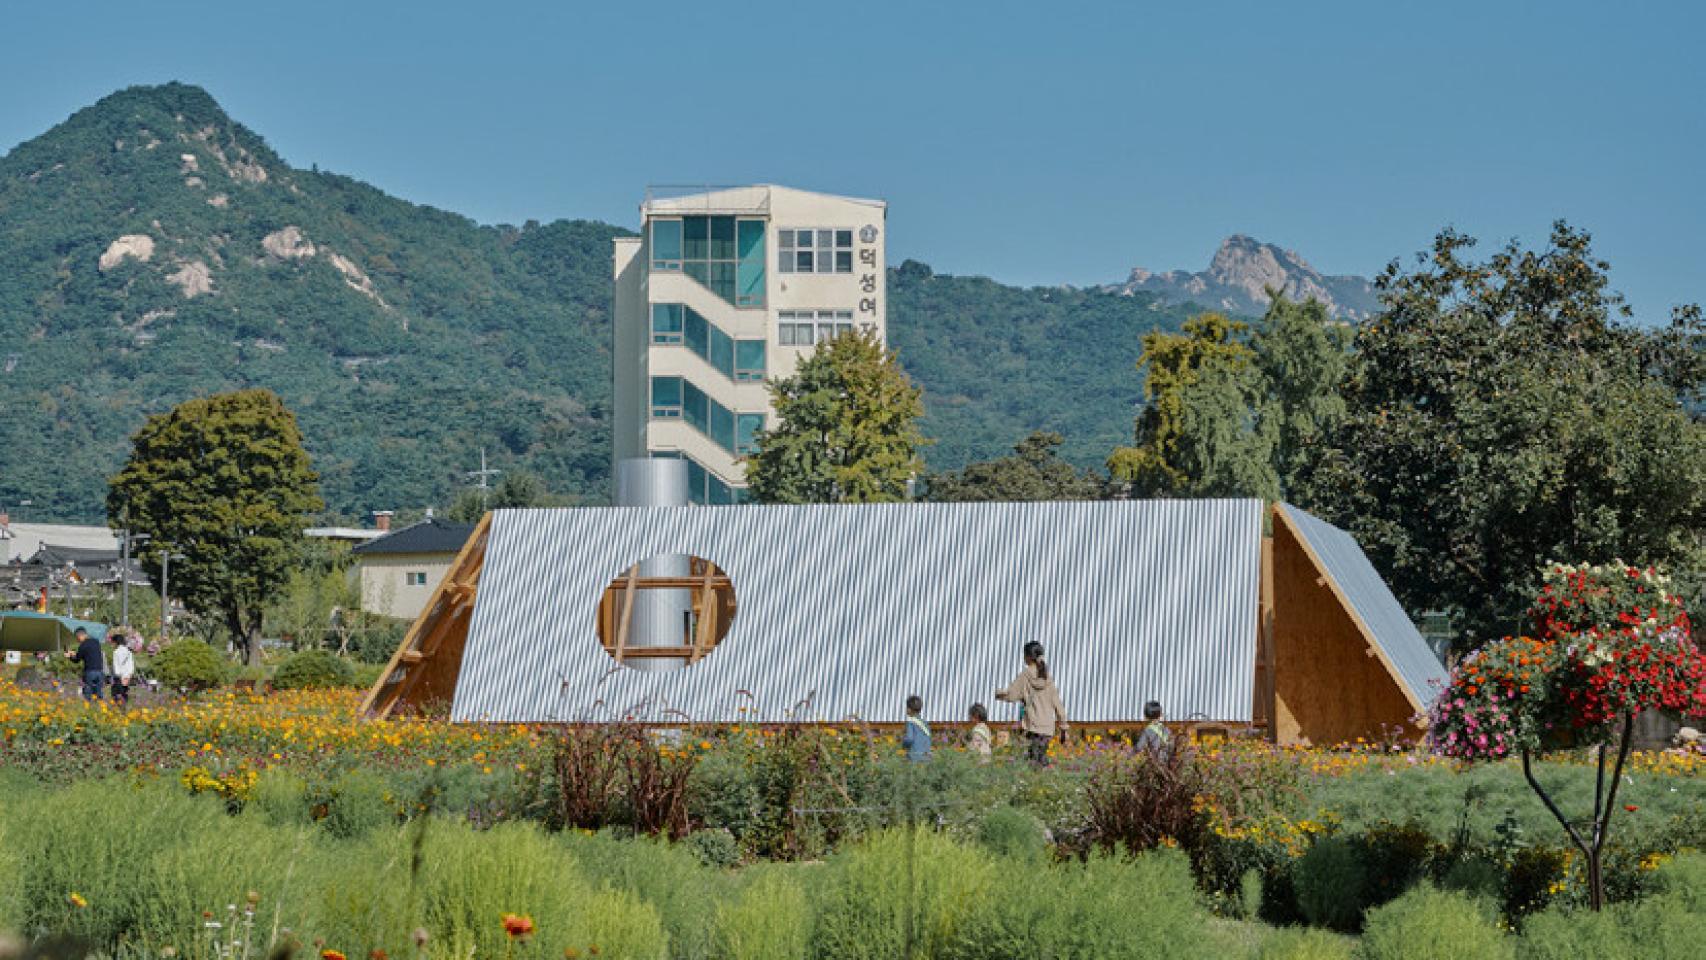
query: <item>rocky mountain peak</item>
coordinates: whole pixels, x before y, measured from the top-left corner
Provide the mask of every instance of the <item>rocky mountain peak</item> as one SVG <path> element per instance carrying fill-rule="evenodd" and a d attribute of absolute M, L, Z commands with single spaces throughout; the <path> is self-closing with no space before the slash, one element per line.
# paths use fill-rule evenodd
<path fill-rule="evenodd" d="M 1297 253 L 1243 234 L 1234 234 L 1222 240 L 1206 270 L 1195 273 L 1179 270 L 1157 273 L 1140 267 L 1133 268 L 1126 281 L 1111 288 L 1124 293 L 1151 292 L 1172 303 L 1194 303 L 1202 307 L 1246 315 L 1258 315 L 1266 309 L 1270 287 L 1295 300 L 1318 299 L 1335 316 L 1357 321 L 1371 315 L 1378 306 L 1372 283 L 1364 277 L 1323 275 Z"/>

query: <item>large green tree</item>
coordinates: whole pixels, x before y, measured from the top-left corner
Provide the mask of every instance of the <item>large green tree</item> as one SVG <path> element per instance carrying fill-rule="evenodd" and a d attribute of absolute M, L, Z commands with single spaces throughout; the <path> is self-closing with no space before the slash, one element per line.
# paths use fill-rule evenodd
<path fill-rule="evenodd" d="M 1014 446 L 1014 455 L 969 465 L 962 470 L 931 475 L 928 482 L 928 499 L 945 502 L 995 501 L 1007 502 L 1098 499 L 1106 494 L 1107 482 L 1093 472 L 1079 469 L 1059 457 L 1059 449 L 1064 439 L 1060 434 L 1035 430 Z"/>
<path fill-rule="evenodd" d="M 253 389 L 188 400 L 168 412 L 150 417 L 134 437 L 130 460 L 110 481 L 107 505 L 109 518 L 149 537 L 138 552 L 145 567 L 158 579 L 163 553 L 172 551 L 170 595 L 196 614 L 219 617 L 252 662 L 258 658 L 264 607 L 286 587 L 308 519 L 323 508 L 314 472 L 294 416 L 271 390 Z"/>
<path fill-rule="evenodd" d="M 1278 496 L 1278 477 L 1273 464 L 1274 428 L 1256 415 L 1265 394 L 1254 351 L 1245 341 L 1246 324 L 1214 312 L 1190 318 L 1178 334 L 1155 331 L 1143 335 L 1139 367 L 1145 371 L 1144 405 L 1137 417 L 1134 446 L 1117 448 L 1108 459 L 1109 472 L 1139 497 Z"/>
<path fill-rule="evenodd" d="M 770 382 L 769 387 L 781 425 L 761 434 L 746 469 L 751 495 L 763 503 L 883 502 L 905 500 L 909 481 L 923 470 L 919 452 L 926 442 L 915 423 L 923 412 L 921 392 L 898 366 L 894 354 L 872 334 L 851 331 L 821 345 L 800 364 L 794 376 Z"/>
<path fill-rule="evenodd" d="M 1700 571 L 1706 506 L 1706 428 L 1687 406 L 1700 398 L 1705 333 L 1698 308 L 1679 309 L 1668 326 L 1637 326 L 1608 284 L 1608 264 L 1592 255 L 1589 235 L 1559 222 L 1544 249 L 1527 251 L 1513 242 L 1480 263 L 1467 258 L 1473 239 L 1447 229 L 1413 271 L 1391 265 L 1380 280 L 1384 310 L 1360 327 L 1345 392 L 1346 418 L 1310 460 L 1304 501 L 1357 534 L 1410 610 L 1453 611 L 1466 642 L 1510 633 L 1538 585 L 1536 571 L 1559 558 L 1668 564 L 1681 573 Z"/>
<path fill-rule="evenodd" d="M 1282 495 L 1289 495 L 1307 469 L 1310 456 L 1344 417 L 1345 403 L 1340 390 L 1350 362 L 1349 346 L 1355 331 L 1351 325 L 1331 318 L 1319 300 L 1294 301 L 1271 289 L 1269 307 L 1251 331 L 1249 342 L 1260 381 L 1256 428 L 1272 439 L 1272 460 Z"/>

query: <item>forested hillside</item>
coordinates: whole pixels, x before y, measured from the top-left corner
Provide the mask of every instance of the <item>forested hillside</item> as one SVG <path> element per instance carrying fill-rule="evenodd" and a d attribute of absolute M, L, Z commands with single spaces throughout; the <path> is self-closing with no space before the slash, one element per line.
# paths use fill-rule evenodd
<path fill-rule="evenodd" d="M 956 469 L 969 462 L 1003 456 L 1032 429 L 1054 431 L 1066 438 L 1060 455 L 1081 466 L 1101 466 L 1114 446 L 1130 441 L 1142 383 L 1136 367 L 1143 332 L 1155 329 L 1177 330 L 1195 308 L 1168 305 L 1150 293 L 1127 294 L 1069 288 L 1016 288 L 984 278 L 935 275 L 923 264 L 908 260 L 889 274 L 890 341 L 898 349 L 902 366 L 925 388 L 924 432 L 937 442 L 925 451 L 926 461 L 936 470 Z"/>
<path fill-rule="evenodd" d="M 0 158 L 0 507 L 31 500 L 31 519 L 99 520 L 107 481 L 145 417 L 198 394 L 250 386 L 272 387 L 298 415 L 333 516 L 449 503 L 484 446 L 499 468 L 527 467 L 556 492 L 601 501 L 608 473 L 610 241 L 622 228 L 586 220 L 493 227 L 389 196 L 350 177 L 292 167 L 198 87 L 170 84 L 117 92 Z M 937 469 L 1003 453 L 1033 427 L 1065 433 L 1070 459 L 1096 464 L 1130 432 L 1139 333 L 1156 326 L 1176 327 L 1183 313 L 1144 295 L 1007 287 L 986 279 L 936 276 L 919 263 L 891 271 L 891 337 L 909 371 L 927 390 L 926 430 L 941 441 L 926 454 Z"/>

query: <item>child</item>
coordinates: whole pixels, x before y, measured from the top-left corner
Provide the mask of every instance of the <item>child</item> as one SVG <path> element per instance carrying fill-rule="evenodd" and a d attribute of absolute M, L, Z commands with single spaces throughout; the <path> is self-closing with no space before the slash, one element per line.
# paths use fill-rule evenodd
<path fill-rule="evenodd" d="M 1027 754 L 1033 764 L 1046 767 L 1049 763 L 1047 747 L 1057 734 L 1064 738 L 1068 726 L 1065 708 L 1046 661 L 1042 644 L 1036 640 L 1025 643 L 1022 652 L 1025 666 L 1008 687 L 995 693 L 996 700 L 1021 704 L 1021 728 L 1027 740 Z"/>
<path fill-rule="evenodd" d="M 135 670 L 134 655 L 128 645 L 128 638 L 123 630 L 113 631 L 110 639 L 114 645 L 112 660 L 113 675 L 111 693 L 111 699 L 116 703 L 128 706 L 130 692 Z"/>
<path fill-rule="evenodd" d="M 932 745 L 930 729 L 920 716 L 923 704 L 921 697 L 912 694 L 906 701 L 906 722 L 901 744 L 909 760 L 915 763 L 927 762 L 930 758 Z"/>
<path fill-rule="evenodd" d="M 1171 743 L 1171 733 L 1162 721 L 1163 712 L 1161 702 L 1152 700 L 1145 704 L 1144 713 L 1145 719 L 1149 722 L 1137 741 L 1137 749 L 1141 751 L 1145 750 L 1158 755 L 1170 749 Z"/>
<path fill-rule="evenodd" d="M 980 764 L 988 764 L 992 758 L 993 744 L 993 736 L 987 724 L 987 711 L 982 703 L 974 703 L 968 710 L 969 719 L 974 724 L 970 732 L 969 746 Z"/>

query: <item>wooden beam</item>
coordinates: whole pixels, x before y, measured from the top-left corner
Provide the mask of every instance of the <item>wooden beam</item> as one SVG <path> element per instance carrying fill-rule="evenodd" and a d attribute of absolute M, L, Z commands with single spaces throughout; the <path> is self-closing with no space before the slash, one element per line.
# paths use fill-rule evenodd
<path fill-rule="evenodd" d="M 483 564 L 492 516 L 488 511 L 477 524 L 432 594 L 422 613 L 411 625 L 377 681 L 364 698 L 357 715 L 382 719 L 388 716 L 407 688 L 413 686 L 408 675 L 420 673 L 415 663 L 405 663 L 405 657 L 420 653 L 422 640 L 438 627 L 439 620 L 450 620 L 462 605 L 449 602 L 450 585 L 474 585 Z"/>
<path fill-rule="evenodd" d="M 715 599 L 713 584 L 717 570 L 715 566 L 707 561 L 699 596 L 698 619 L 693 653 L 689 656 L 689 664 L 695 663 L 709 651 L 715 641 L 717 614 L 713 607 Z"/>
<path fill-rule="evenodd" d="M 700 649 L 696 646 L 671 646 L 665 647 L 643 646 L 628 647 L 624 653 L 624 659 L 669 658 L 690 658 Z M 614 658 L 615 651 L 613 646 L 606 645 L 604 649 Z"/>
<path fill-rule="evenodd" d="M 630 630 L 635 593 L 635 584 L 638 578 L 639 563 L 635 563 L 628 571 L 624 597 L 623 609 L 618 627 L 615 648 L 613 655 L 618 664 L 623 662 Z"/>
<path fill-rule="evenodd" d="M 1252 716 L 1254 721 L 1265 725 L 1272 740 L 1277 737 L 1277 724 L 1273 722 L 1277 708 L 1277 689 L 1275 635 L 1274 541 L 1271 535 L 1261 538 L 1259 566 L 1259 596 L 1255 674 L 1256 678 Z"/>
<path fill-rule="evenodd" d="M 628 589 L 631 582 L 634 588 L 645 590 L 662 589 L 696 589 L 703 585 L 707 578 L 703 576 L 681 576 L 677 577 L 643 577 L 637 578 L 619 577 L 612 579 L 608 588 L 617 590 Z M 720 588 L 732 588 L 732 580 L 726 576 L 719 575 L 711 578 L 713 586 Z"/>

